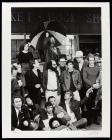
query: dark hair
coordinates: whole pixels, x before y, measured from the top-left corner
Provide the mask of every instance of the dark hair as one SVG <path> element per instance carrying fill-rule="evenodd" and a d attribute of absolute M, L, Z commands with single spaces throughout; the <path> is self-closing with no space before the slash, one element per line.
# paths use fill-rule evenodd
<path fill-rule="evenodd" d="M 77 70 L 79 70 L 79 66 L 78 62 L 76 58 L 75 57 L 73 61 L 74 65 L 74 68 Z"/>
<path fill-rule="evenodd" d="M 26 43 L 20 45 L 19 51 L 22 52 L 23 51 L 26 44 L 28 44 L 28 42 L 24 42 Z"/>
<path fill-rule="evenodd" d="M 100 57 L 100 54 L 99 53 L 95 53 L 94 56 Z"/>
<path fill-rule="evenodd" d="M 64 93 L 64 94 L 69 93 L 70 93 L 70 96 L 73 96 L 73 92 L 70 90 L 66 90 Z"/>
<path fill-rule="evenodd" d="M 72 63 L 74 65 L 73 61 L 72 60 L 68 60 L 66 63 L 67 66 L 69 64 L 67 63 Z"/>
<path fill-rule="evenodd" d="M 13 70 L 17 70 L 17 67 L 13 65 L 12 64 L 11 70 L 11 74 L 12 74 Z"/>
<path fill-rule="evenodd" d="M 51 129 L 55 129 L 56 128 L 52 126 L 54 125 L 52 125 L 54 121 L 58 121 L 61 126 L 62 124 L 61 119 L 56 117 L 52 118 L 51 118 L 49 122 L 49 125 Z"/>
<path fill-rule="evenodd" d="M 53 106 L 50 102 L 46 102 L 45 104 L 45 108 L 50 107 L 48 106 Z"/>
<path fill-rule="evenodd" d="M 57 65 L 57 63 L 56 60 L 53 59 L 47 62 L 47 69 L 52 69 L 52 61 L 55 61 Z"/>
<path fill-rule="evenodd" d="M 33 69 L 34 68 L 33 64 L 35 64 L 35 60 L 39 60 L 37 58 L 33 58 L 33 60 L 30 60 L 29 64 L 30 62 L 30 68 Z"/>
<path fill-rule="evenodd" d="M 11 64 L 18 63 L 18 60 L 17 59 L 13 59 L 12 61 L 11 59 Z"/>
<path fill-rule="evenodd" d="M 52 68 L 52 61 L 51 60 L 47 62 L 47 70 Z"/>
<path fill-rule="evenodd" d="M 91 53 L 90 52 L 87 56 L 87 60 L 89 61 L 89 58 L 95 58 L 93 54 Z"/>
<path fill-rule="evenodd" d="M 33 59 L 34 60 L 30 60 L 29 65 L 30 63 L 30 68 L 33 69 L 34 68 L 33 64 L 35 64 L 35 60 Z"/>
<path fill-rule="evenodd" d="M 54 96 L 50 96 L 48 99 L 48 101 L 49 103 L 51 98 L 56 98 Z"/>
<path fill-rule="evenodd" d="M 19 49 L 19 50 L 21 53 L 24 49 L 24 45 L 22 44 Z"/>
<path fill-rule="evenodd" d="M 12 99 L 12 103 L 14 103 L 14 99 L 16 98 L 20 98 L 23 103 L 23 97 L 20 95 L 14 95 L 10 98 Z"/>
<path fill-rule="evenodd" d="M 55 61 L 57 65 L 57 62 L 53 59 L 49 61 L 48 62 L 46 67 L 48 71 L 48 69 L 49 69 L 53 70 L 56 74 L 57 78 L 59 78 L 59 74 L 57 70 L 58 69 L 53 68 L 52 65 L 52 61 Z"/>
<path fill-rule="evenodd" d="M 67 60 L 66 55 L 61 55 L 59 58 L 59 60 L 64 58 L 66 61 L 66 58 Z"/>

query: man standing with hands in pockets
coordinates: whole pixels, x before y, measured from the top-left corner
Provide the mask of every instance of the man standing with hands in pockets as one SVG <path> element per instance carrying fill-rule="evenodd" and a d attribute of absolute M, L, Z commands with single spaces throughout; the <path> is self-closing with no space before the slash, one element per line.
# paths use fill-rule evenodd
<path fill-rule="evenodd" d="M 31 64 L 32 70 L 28 71 L 25 76 L 27 89 L 28 89 L 29 95 L 32 100 L 34 104 L 39 104 L 40 106 L 41 102 L 41 93 L 43 92 L 42 85 L 42 78 L 41 73 L 39 69 L 39 64 L 37 59 L 35 59 L 35 60 L 31 62 Z"/>

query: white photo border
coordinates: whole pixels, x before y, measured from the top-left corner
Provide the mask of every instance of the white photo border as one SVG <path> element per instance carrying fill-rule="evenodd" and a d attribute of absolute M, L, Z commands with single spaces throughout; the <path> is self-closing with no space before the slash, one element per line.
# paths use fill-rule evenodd
<path fill-rule="evenodd" d="M 2 3 L 2 54 L 2 137 L 5 138 L 72 138 L 99 137 L 110 137 L 110 23 L 109 2 L 104 2 L 106 3 L 100 2 L 51 2 L 47 3 L 41 2 L 29 2 L 21 3 L 23 2 L 17 3 L 18 2 L 10 3 L 12 2 L 8 3 Z M 25 131 L 17 132 L 11 131 L 11 8 L 14 7 L 43 7 L 92 7 L 101 7 L 101 27 L 102 47 L 101 45 L 102 51 L 102 101 L 102 130 L 94 130 L 80 131 L 82 130 L 76 131 L 67 131 L 67 133 L 64 131 Z"/>

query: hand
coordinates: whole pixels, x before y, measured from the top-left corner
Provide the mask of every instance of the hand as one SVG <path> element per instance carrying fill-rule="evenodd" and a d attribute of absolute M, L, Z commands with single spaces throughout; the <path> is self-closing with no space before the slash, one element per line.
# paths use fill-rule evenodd
<path fill-rule="evenodd" d="M 58 119 L 59 118 L 63 118 L 64 117 L 64 113 L 63 112 L 59 112 L 61 113 L 57 114 Z"/>
<path fill-rule="evenodd" d="M 40 88 L 40 84 L 36 84 L 35 87 L 36 88 Z"/>
<path fill-rule="evenodd" d="M 43 89 L 42 88 L 40 89 L 41 93 L 43 93 Z"/>
<path fill-rule="evenodd" d="M 97 84 L 93 84 L 93 88 L 96 89 L 100 88 L 99 87 L 99 83 L 95 83 Z"/>
<path fill-rule="evenodd" d="M 24 121 L 23 124 L 24 126 L 28 126 L 28 121 Z"/>
<path fill-rule="evenodd" d="M 59 67 L 57 67 L 57 70 L 60 77 L 61 73 Z"/>
<path fill-rule="evenodd" d="M 92 91 L 93 93 L 93 88 L 92 87 L 88 89 L 86 93 L 86 96 L 89 97 L 89 95 Z"/>
<path fill-rule="evenodd" d="M 67 122 L 67 126 L 68 126 L 72 125 L 72 121 L 71 120 Z"/>
<path fill-rule="evenodd" d="M 32 130 L 36 130 L 39 126 L 37 122 L 32 121 L 31 123 L 30 121 L 30 127 L 34 129 Z"/>
<path fill-rule="evenodd" d="M 22 81 L 20 80 L 18 80 L 18 83 L 20 87 L 23 85 Z"/>
<path fill-rule="evenodd" d="M 39 120 L 40 115 L 36 115 L 34 119 L 34 121 L 38 122 Z"/>
<path fill-rule="evenodd" d="M 31 46 L 31 44 L 32 43 L 28 42 L 28 45 Z"/>

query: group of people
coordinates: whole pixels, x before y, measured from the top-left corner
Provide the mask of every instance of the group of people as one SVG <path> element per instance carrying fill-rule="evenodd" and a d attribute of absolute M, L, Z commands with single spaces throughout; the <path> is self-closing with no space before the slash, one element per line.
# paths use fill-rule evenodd
<path fill-rule="evenodd" d="M 102 112 L 102 93 L 101 70 L 102 72 L 101 64 L 101 60 L 98 53 L 94 54 L 89 53 L 88 56 L 84 58 L 82 51 L 76 51 L 76 55 L 74 60 L 66 60 L 65 56 L 61 55 L 58 60 L 52 58 L 45 64 L 45 68 L 41 72 L 40 67 L 39 59 L 33 57 L 32 53 L 28 51 L 29 45 L 28 43 L 24 45 L 23 50 L 19 53 L 18 57 L 18 61 L 12 64 L 11 69 L 11 97 L 12 101 L 11 114 L 11 129 L 15 131 L 30 130 L 71 130 L 86 129 L 87 126 L 93 123 L 101 124 Z"/>

